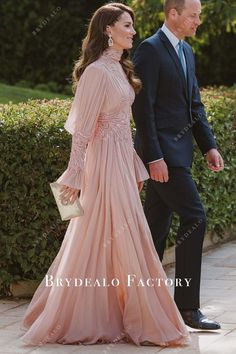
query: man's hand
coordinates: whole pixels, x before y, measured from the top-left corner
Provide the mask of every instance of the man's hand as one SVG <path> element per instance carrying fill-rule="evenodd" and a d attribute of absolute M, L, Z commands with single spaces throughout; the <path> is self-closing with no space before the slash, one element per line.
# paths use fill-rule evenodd
<path fill-rule="evenodd" d="M 218 172 L 224 169 L 224 163 L 223 159 L 217 149 L 213 148 L 214 149 L 210 149 L 206 154 L 206 158 L 208 166 L 209 169 L 215 172 Z"/>
<path fill-rule="evenodd" d="M 155 180 L 155 181 L 163 183 L 164 182 L 168 182 L 169 178 L 167 165 L 164 160 L 164 159 L 157 161 L 149 164 L 150 175 L 151 179 Z"/>
<path fill-rule="evenodd" d="M 60 191 L 61 192 L 59 196 L 63 203 L 67 204 L 71 203 L 73 204 L 77 197 L 80 190 L 79 189 L 75 189 L 65 185 L 63 185 Z"/>

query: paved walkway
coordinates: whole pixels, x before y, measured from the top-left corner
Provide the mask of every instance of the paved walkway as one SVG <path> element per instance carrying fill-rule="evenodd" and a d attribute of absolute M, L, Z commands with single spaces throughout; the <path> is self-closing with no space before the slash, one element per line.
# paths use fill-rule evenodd
<path fill-rule="evenodd" d="M 0 301 L 0 354 L 14 353 L 15 354 L 45 354 L 49 353 L 60 354 L 69 354 L 73 353 L 88 354 L 130 354 L 134 353 L 154 354 L 158 353 L 165 354 L 185 353 L 188 354 L 194 353 L 211 354 L 236 354 L 236 241 L 222 245 L 204 254 L 202 271 L 201 298 L 202 309 L 205 314 L 221 323 L 223 329 L 216 331 L 199 331 L 188 328 L 191 333 L 192 343 L 190 347 L 182 348 L 164 348 L 152 346 L 143 346 L 139 347 L 129 344 L 109 344 L 84 346 L 49 344 L 39 347 L 34 347 L 24 346 L 19 339 L 19 324 L 26 309 L 28 301 L 24 300 L 17 301 L 3 300 Z M 167 271 L 168 277 L 174 278 L 174 269 L 170 267 Z M 173 294 L 173 288 L 171 290 Z"/>

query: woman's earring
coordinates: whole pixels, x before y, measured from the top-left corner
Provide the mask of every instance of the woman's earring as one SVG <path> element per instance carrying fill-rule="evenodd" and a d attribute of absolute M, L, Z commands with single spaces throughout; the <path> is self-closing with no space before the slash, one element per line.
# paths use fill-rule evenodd
<path fill-rule="evenodd" d="M 111 34 L 107 35 L 109 36 L 108 43 L 109 48 L 110 47 L 113 46 L 114 42 L 113 43 L 112 35 Z"/>

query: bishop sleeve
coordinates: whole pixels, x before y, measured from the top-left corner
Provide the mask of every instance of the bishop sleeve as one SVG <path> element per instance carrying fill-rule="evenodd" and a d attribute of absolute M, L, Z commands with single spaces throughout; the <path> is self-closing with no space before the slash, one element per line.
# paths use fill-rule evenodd
<path fill-rule="evenodd" d="M 77 189 L 81 189 L 83 178 L 85 158 L 87 145 L 96 127 L 97 118 L 102 110 L 106 94 L 106 78 L 104 69 L 93 64 L 90 64 L 83 73 L 77 86 L 74 99 L 66 122 L 64 126 L 67 131 L 72 135 L 72 142 L 69 162 L 67 168 L 61 176 L 57 180 L 58 183 Z"/>
<path fill-rule="evenodd" d="M 134 149 L 134 165 L 136 180 L 138 182 L 144 181 L 150 178 L 150 177 L 144 164 Z"/>

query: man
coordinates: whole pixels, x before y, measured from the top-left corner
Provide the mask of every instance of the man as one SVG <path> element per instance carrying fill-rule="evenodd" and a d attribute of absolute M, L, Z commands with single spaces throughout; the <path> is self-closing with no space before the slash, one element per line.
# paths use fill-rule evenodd
<path fill-rule="evenodd" d="M 195 183 L 192 178 L 191 171 L 193 152 L 193 136 L 206 159 L 210 170 L 217 172 L 224 168 L 223 160 L 217 149 L 215 140 L 207 120 L 205 111 L 201 100 L 197 81 L 195 75 L 195 65 L 192 47 L 182 40 L 186 37 L 194 36 L 200 23 L 201 4 L 199 0 L 166 0 L 164 4 L 165 22 L 162 27 L 152 36 L 143 41 L 137 49 L 134 58 L 135 70 L 142 82 L 143 88 L 137 96 L 133 105 L 133 114 L 136 126 L 135 148 L 143 160 L 148 165 L 150 176 L 147 187 L 146 199 L 144 209 L 152 234 L 155 246 L 159 256 L 162 261 L 166 241 L 171 223 L 172 212 L 176 212 L 180 219 L 180 224 L 176 238 L 176 279 L 192 278 L 189 286 L 176 286 L 174 295 L 175 301 L 186 324 L 193 328 L 204 329 L 220 329 L 219 323 L 208 319 L 201 313 L 199 300 L 201 267 L 202 247 L 206 225 L 206 216 Z"/>

